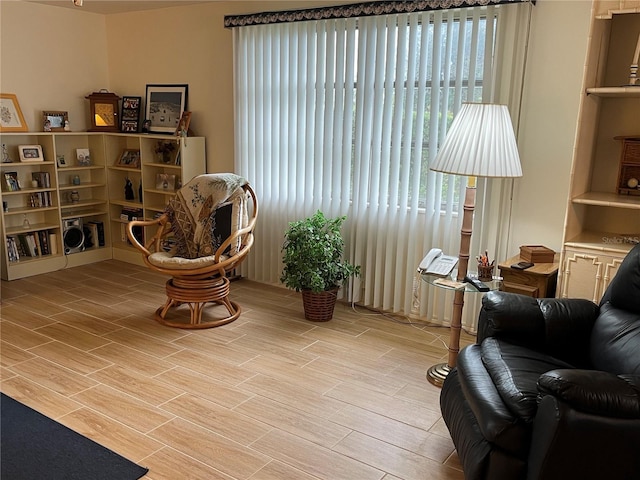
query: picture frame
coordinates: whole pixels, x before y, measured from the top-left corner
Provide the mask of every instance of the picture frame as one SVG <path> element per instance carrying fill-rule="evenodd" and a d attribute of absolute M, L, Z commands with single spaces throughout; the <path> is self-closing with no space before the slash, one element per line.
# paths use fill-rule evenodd
<path fill-rule="evenodd" d="M 142 101 L 142 97 L 136 96 L 122 96 L 122 102 L 121 114 L 120 116 L 121 122 L 120 131 L 127 133 L 137 133 L 139 129 L 140 116 Z"/>
<path fill-rule="evenodd" d="M 175 180 L 176 182 L 176 177 L 174 174 L 158 173 L 156 175 L 156 190 L 174 191 L 176 185 Z"/>
<path fill-rule="evenodd" d="M 126 167 L 131 168 L 140 168 L 140 150 L 136 149 L 125 149 L 120 156 L 116 164 L 118 166 Z"/>
<path fill-rule="evenodd" d="M 91 164 L 90 151 L 88 148 L 79 148 L 77 149 L 76 150 L 76 155 L 77 165 L 80 166 L 90 166 Z"/>
<path fill-rule="evenodd" d="M 175 136 L 184 136 L 184 137 L 188 136 L 191 119 L 192 112 L 188 111 L 184 111 L 181 117 L 178 125 L 175 131 Z"/>
<path fill-rule="evenodd" d="M 18 150 L 19 154 L 20 162 L 43 162 L 44 158 L 42 149 L 42 145 L 18 145 Z"/>
<path fill-rule="evenodd" d="M 27 132 L 28 128 L 18 101 L 15 94 L 7 93 L 0 93 L 0 132 Z"/>
<path fill-rule="evenodd" d="M 68 112 L 64 111 L 43 111 L 43 131 L 49 131 L 56 132 L 65 131 L 65 125 L 68 124 Z"/>
<path fill-rule="evenodd" d="M 187 108 L 188 84 L 146 84 L 146 93 L 145 119 L 149 121 L 148 129 L 149 133 L 163 133 L 174 134 L 179 125 L 183 113 Z"/>
<path fill-rule="evenodd" d="M 62 154 L 58 154 L 56 157 L 56 162 L 58 167 L 61 168 L 67 167 L 68 165 L 66 161 L 65 156 Z"/>

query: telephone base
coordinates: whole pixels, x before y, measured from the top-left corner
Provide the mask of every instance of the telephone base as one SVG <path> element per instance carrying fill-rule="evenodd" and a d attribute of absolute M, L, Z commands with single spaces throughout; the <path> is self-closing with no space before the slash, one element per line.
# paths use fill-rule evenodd
<path fill-rule="evenodd" d="M 440 363 L 433 366 L 429 368 L 426 376 L 428 381 L 432 384 L 438 387 L 442 387 L 444 381 L 451 370 L 451 367 L 446 363 Z"/>

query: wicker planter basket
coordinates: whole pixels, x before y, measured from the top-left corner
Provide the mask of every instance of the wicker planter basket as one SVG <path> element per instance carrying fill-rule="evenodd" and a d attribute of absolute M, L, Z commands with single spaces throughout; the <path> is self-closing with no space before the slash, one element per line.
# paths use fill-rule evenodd
<path fill-rule="evenodd" d="M 337 296 L 338 288 L 335 289 L 318 293 L 314 293 L 309 290 L 302 290 L 303 305 L 306 319 L 309 320 L 319 322 L 327 321 L 332 319 Z"/>

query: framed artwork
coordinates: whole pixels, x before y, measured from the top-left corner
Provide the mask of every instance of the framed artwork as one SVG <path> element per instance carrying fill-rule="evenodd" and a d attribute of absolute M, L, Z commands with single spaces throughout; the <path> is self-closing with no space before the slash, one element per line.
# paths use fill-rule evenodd
<path fill-rule="evenodd" d="M 171 191 L 175 190 L 175 175 L 171 174 L 158 173 L 156 176 L 156 190 L 167 190 Z"/>
<path fill-rule="evenodd" d="M 68 112 L 62 111 L 43 111 L 43 131 L 64 131 L 65 127 L 68 123 Z"/>
<path fill-rule="evenodd" d="M 57 166 L 60 168 L 67 167 L 68 165 L 66 161 L 65 156 L 62 154 L 58 154 L 56 157 Z"/>
<path fill-rule="evenodd" d="M 142 97 L 122 96 L 121 122 L 121 126 L 120 128 L 122 132 L 137 133 L 139 129 L 140 114 Z"/>
<path fill-rule="evenodd" d="M 120 156 L 116 165 L 121 166 L 133 168 L 140 168 L 140 150 L 134 149 L 125 149 Z"/>
<path fill-rule="evenodd" d="M 188 85 L 184 84 L 170 85 L 162 85 L 148 84 L 146 87 L 146 102 L 145 119 L 149 121 L 148 130 L 151 133 L 165 133 L 174 134 L 178 127 L 183 113 L 187 107 Z"/>
<path fill-rule="evenodd" d="M 44 161 L 43 153 L 41 145 L 19 145 L 18 147 L 19 157 L 21 162 L 40 162 Z"/>
<path fill-rule="evenodd" d="M 77 165 L 80 166 L 90 166 L 91 164 L 90 154 L 90 150 L 86 148 L 78 148 L 80 149 L 76 149 L 76 153 Z"/>
<path fill-rule="evenodd" d="M 28 128 L 19 105 L 16 95 L 7 93 L 0 93 L 0 132 L 24 132 L 28 131 Z"/>

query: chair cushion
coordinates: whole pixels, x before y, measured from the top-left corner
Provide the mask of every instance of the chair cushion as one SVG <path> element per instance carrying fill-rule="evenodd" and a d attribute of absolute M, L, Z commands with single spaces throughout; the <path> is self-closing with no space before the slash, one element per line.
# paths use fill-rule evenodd
<path fill-rule="evenodd" d="M 493 337 L 489 337 L 482 342 L 481 349 L 482 361 L 507 408 L 515 415 L 528 423 L 532 422 L 537 412 L 537 402 L 538 392 L 537 383 L 540 375 L 551 370 L 566 368 L 575 368 L 574 366 L 548 355 L 528 348 L 511 344 Z"/>
<path fill-rule="evenodd" d="M 179 270 L 187 270 L 196 269 L 216 264 L 214 255 L 192 259 L 172 255 L 176 252 L 155 252 L 148 257 L 148 261 L 153 265 L 161 268 Z M 226 260 L 230 257 L 223 255 L 220 256 L 220 261 Z"/>
<path fill-rule="evenodd" d="M 600 307 L 600 314 L 597 318 L 591 334 L 590 350 L 591 360 L 595 368 L 618 375 L 623 374 L 640 375 L 640 314 L 620 309 L 608 302 Z"/>

